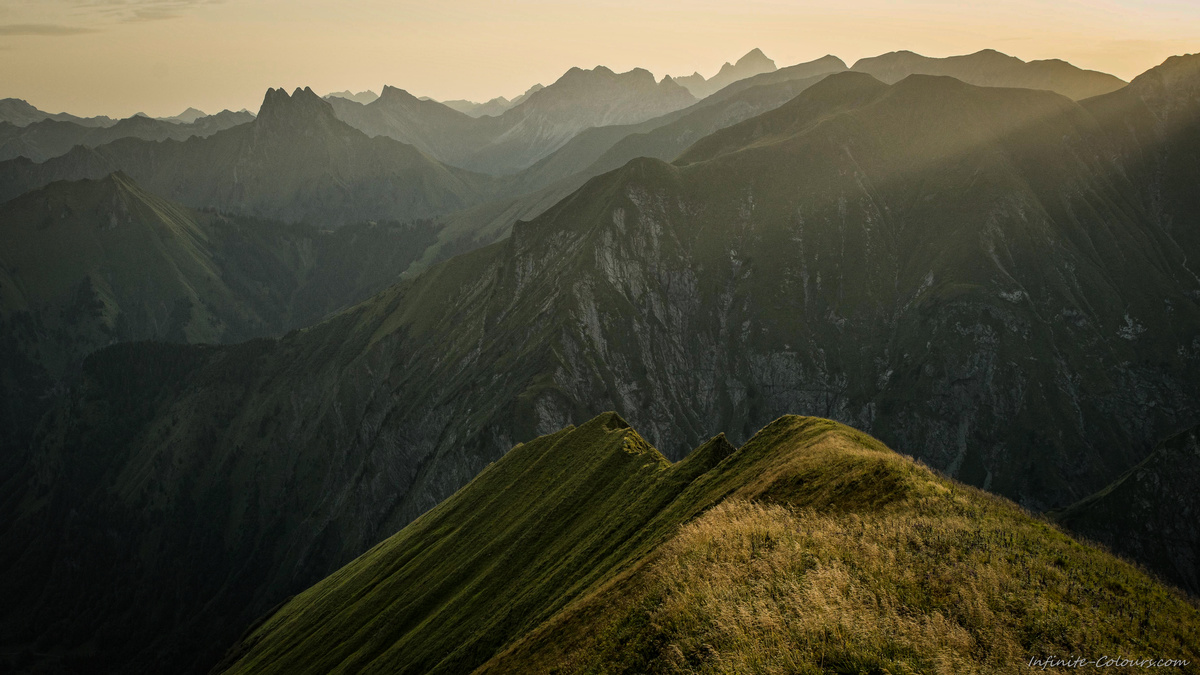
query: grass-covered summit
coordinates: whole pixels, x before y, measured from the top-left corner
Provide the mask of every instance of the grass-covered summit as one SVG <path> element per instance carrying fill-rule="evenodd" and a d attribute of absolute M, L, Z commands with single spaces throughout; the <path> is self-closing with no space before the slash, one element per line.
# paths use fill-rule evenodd
<path fill-rule="evenodd" d="M 847 426 L 817 418 L 785 416 L 769 424 L 737 451 L 720 435 L 673 465 L 616 414 L 611 413 L 518 446 L 448 500 L 276 611 L 232 650 L 224 666 L 229 673 L 851 672 L 1014 672 L 1026 669 L 1030 657 L 1085 655 L 1159 656 L 1200 661 L 1200 611 L 1178 594 L 1120 559 L 1076 541 L 1004 500 L 948 480 Z"/>

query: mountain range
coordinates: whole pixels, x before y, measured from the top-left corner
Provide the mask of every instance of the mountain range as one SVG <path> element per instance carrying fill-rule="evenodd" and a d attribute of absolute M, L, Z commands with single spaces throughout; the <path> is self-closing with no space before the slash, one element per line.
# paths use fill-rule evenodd
<path fill-rule="evenodd" d="M 688 91 L 667 78 L 658 83 L 647 70 L 636 69 L 620 75 L 600 65 L 592 70 L 573 68 L 548 87 L 531 89 L 519 102 L 493 116 L 472 116 L 429 99 L 420 99 L 400 89 L 386 86 L 378 100 L 364 106 L 345 99 L 332 99 L 338 118 L 372 136 L 386 136 L 417 147 L 449 165 L 492 174 L 510 174 L 525 168 L 554 151 L 586 128 L 635 123 L 686 107 L 696 100 Z"/>
<path fill-rule="evenodd" d="M 255 120 L 208 136 L 160 142 L 127 137 L 95 148 L 76 147 L 64 155 L 39 164 L 20 158 L 0 163 L 0 200 L 5 200 L 57 180 L 97 179 L 116 171 L 124 172 L 153 193 L 195 208 L 213 208 L 228 212 L 329 227 L 362 220 L 414 220 L 454 211 L 484 200 L 494 187 L 491 178 L 443 165 L 413 147 L 387 138 L 372 138 L 336 119 L 331 105 L 306 88 L 292 93 L 270 89 Z"/>
<path fill-rule="evenodd" d="M 0 125 L 29 154 L 84 138 L 58 157 L 0 161 L 0 671 L 36 672 L 208 672 L 373 670 L 384 672 L 721 671 L 782 668 L 864 672 L 991 671 L 1039 655 L 1130 646 L 1195 657 L 1196 605 L 1150 576 L 1020 510 L 1038 511 L 1189 593 L 1197 590 L 1195 427 L 1200 419 L 1200 191 L 1200 55 L 1174 57 L 1128 83 L 1057 61 L 1025 62 L 991 51 L 936 60 L 901 51 L 847 65 L 834 56 L 778 69 L 757 49 L 710 80 L 658 80 L 646 70 L 572 69 L 556 82 L 485 111 L 385 87 L 380 97 L 269 89 L 257 116 L 202 136 L 194 122 L 136 117 L 104 127 L 44 119 Z M 37 116 L 7 98 L 0 111 Z"/>
<path fill-rule="evenodd" d="M 676 461 L 722 430 L 736 446 L 779 415 L 801 410 L 851 423 L 958 480 L 1000 493 L 1033 510 L 1068 506 L 1110 484 L 1148 455 L 1158 441 L 1200 419 L 1200 282 L 1189 265 L 1200 243 L 1190 223 L 1197 219 L 1200 57 L 1171 59 L 1116 92 L 1077 103 L 1055 92 L 973 86 L 947 77 L 912 75 L 890 86 L 860 71 L 821 76 L 784 104 L 699 139 L 670 163 L 641 157 L 589 181 L 502 241 L 448 260 L 308 329 L 233 346 L 116 345 L 87 356 L 74 385 L 56 400 L 3 484 L 0 583 L 10 602 L 0 621 L 9 639 L 73 669 L 177 670 L 183 662 L 206 668 L 245 625 L 435 507 L 518 443 L 587 419 L 597 410 L 616 410 Z M 275 120 L 265 104 L 254 126 Z"/>

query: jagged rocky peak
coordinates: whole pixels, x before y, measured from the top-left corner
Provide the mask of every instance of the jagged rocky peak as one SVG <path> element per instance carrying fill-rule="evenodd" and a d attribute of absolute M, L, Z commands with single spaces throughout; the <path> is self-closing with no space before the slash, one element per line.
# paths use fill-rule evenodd
<path fill-rule="evenodd" d="M 335 120 L 333 107 L 307 87 L 302 88 L 297 87 L 290 96 L 284 88 L 268 89 L 256 120 L 260 127 L 282 123 L 287 124 L 317 120 Z"/>

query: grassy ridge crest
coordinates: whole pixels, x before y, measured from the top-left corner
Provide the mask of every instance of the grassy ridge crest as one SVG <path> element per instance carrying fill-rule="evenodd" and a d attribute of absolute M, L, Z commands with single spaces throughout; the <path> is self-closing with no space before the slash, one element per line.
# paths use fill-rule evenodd
<path fill-rule="evenodd" d="M 820 418 L 785 416 L 769 424 L 738 450 L 719 435 L 673 465 L 615 414 L 608 414 L 518 446 L 442 504 L 278 610 L 232 650 L 219 671 L 234 673 L 386 672 L 390 673 L 877 672 L 1015 672 L 1032 656 L 1064 655 L 1079 650 L 1192 659 L 1200 639 L 1200 611 L 1180 594 L 1109 554 L 1084 545 L 1004 500 L 944 478 L 857 430 Z"/>

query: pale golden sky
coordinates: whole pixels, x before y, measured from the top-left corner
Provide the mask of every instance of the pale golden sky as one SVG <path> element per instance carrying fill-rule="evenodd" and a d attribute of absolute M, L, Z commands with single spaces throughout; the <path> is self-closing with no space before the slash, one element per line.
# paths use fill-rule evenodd
<path fill-rule="evenodd" d="M 0 0 L 0 97 L 20 97 L 47 111 L 126 116 L 141 111 L 156 116 L 175 114 L 190 105 L 211 113 L 225 108 L 257 110 L 267 86 L 310 86 L 320 93 L 343 89 L 379 91 L 384 83 L 437 99 L 513 97 L 535 83 L 549 84 L 570 67 L 603 64 L 619 72 L 642 66 L 661 75 L 714 74 L 720 65 L 758 46 L 781 67 L 832 53 L 847 61 L 904 48 L 935 57 L 967 53 L 990 47 L 1025 59 L 1058 58 L 1129 79 L 1174 54 L 1200 51 L 1200 3 L 1196 0 L 1040 0 L 993 0 L 971 6 L 955 1 L 586 0 L 533 1 L 281 0 Z"/>

